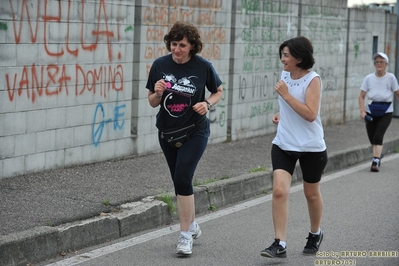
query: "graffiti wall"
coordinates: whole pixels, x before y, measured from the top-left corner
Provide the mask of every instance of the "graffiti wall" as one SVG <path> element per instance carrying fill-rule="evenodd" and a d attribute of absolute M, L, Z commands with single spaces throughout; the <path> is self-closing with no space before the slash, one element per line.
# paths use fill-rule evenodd
<path fill-rule="evenodd" d="M 133 151 L 130 142 L 130 119 L 132 67 L 132 42 L 134 27 L 134 2 L 120 1 L 77 1 L 23 0 L 19 1 L 9 0 L 2 3 L 0 36 L 2 41 L 0 53 L 1 63 L 1 81 L 0 94 L 2 127 L 0 157 L 2 161 L 2 176 L 10 176 L 60 167 L 114 158 Z"/>
<path fill-rule="evenodd" d="M 146 1 L 106 0 L 91 1 L 77 0 L 4 0 L 0 8 L 0 179 L 51 169 L 96 162 L 132 155 L 144 155 L 159 150 L 155 120 L 158 109 L 150 107 L 147 98 L 146 80 L 153 60 L 168 53 L 162 39 L 176 21 L 189 21 L 198 27 L 205 46 L 201 55 L 212 63 L 223 81 L 224 98 L 210 110 L 211 132 L 210 144 L 274 133 L 276 128 L 270 120 L 279 108 L 274 85 L 280 78 L 282 67 L 277 49 L 284 40 L 300 35 L 308 37 L 314 44 L 315 68 L 323 82 L 322 119 L 325 126 L 341 123 L 359 118 L 357 98 L 362 79 L 374 69 L 370 58 L 375 49 L 389 54 L 391 67 L 395 66 L 396 15 L 379 10 L 347 9 L 347 0 L 331 1 L 301 0 L 280 1 L 276 0 L 247 0 L 233 1 L 211 0 L 150 0 Z"/>

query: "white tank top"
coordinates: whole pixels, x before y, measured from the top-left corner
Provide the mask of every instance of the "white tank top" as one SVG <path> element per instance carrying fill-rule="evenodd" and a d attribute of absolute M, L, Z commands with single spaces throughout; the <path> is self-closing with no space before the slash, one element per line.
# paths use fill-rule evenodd
<path fill-rule="evenodd" d="M 278 145 L 282 150 L 302 152 L 321 152 L 327 149 L 324 139 L 324 133 L 320 115 L 320 106 L 319 108 L 317 117 L 312 123 L 304 119 L 299 115 L 279 96 L 278 99 L 280 110 L 280 120 L 277 129 L 276 135 L 272 143 Z M 284 70 L 281 75 L 281 79 L 287 84 L 289 92 L 293 97 L 302 103 L 305 103 L 305 93 L 310 83 L 314 78 L 319 76 L 316 72 L 312 71 L 300 79 L 296 80 L 291 79 L 290 73 Z M 322 90 L 321 78 L 320 80 Z"/>

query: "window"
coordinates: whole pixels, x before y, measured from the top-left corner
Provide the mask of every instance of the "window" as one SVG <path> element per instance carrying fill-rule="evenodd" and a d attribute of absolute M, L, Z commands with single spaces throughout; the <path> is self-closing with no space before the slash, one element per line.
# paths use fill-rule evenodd
<path fill-rule="evenodd" d="M 371 57 L 372 56 L 376 53 L 378 52 L 378 36 L 373 36 L 373 42 L 372 53 Z"/>

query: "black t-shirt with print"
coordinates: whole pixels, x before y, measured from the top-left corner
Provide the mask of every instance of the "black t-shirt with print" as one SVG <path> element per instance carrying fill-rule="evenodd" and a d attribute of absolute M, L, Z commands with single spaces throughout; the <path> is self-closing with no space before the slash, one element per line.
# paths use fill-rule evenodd
<path fill-rule="evenodd" d="M 160 129 L 169 128 L 190 124 L 199 120 L 200 115 L 194 111 L 192 107 L 197 103 L 204 101 L 205 93 L 205 87 L 212 93 L 216 93 L 218 88 L 222 83 L 211 63 L 198 55 L 192 56 L 188 62 L 183 64 L 178 64 L 173 61 L 171 53 L 156 59 L 153 63 L 150 70 L 146 88 L 153 92 L 155 84 L 159 79 L 164 79 L 167 84 L 166 89 L 163 94 L 162 99 L 157 117 L 156 127 Z"/>

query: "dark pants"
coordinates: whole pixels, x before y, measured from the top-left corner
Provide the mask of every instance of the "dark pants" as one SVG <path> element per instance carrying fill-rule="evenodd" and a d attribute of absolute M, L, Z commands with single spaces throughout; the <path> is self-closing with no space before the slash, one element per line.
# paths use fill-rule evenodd
<path fill-rule="evenodd" d="M 301 170 L 302 170 L 303 180 L 308 183 L 316 183 L 320 181 L 326 165 L 328 160 L 327 151 L 319 152 L 305 152 L 287 151 L 280 149 L 277 145 L 273 144 L 271 152 L 273 171 L 280 169 L 287 171 L 292 177 L 295 167 L 296 163 L 299 159 Z"/>
<path fill-rule="evenodd" d="M 193 185 L 192 183 L 195 171 L 199 161 L 205 151 L 210 133 L 210 127 L 209 120 L 208 119 L 191 135 L 190 139 L 183 144 L 180 148 L 171 147 L 165 139 L 160 138 L 160 132 L 158 135 L 160 145 L 166 159 L 172 178 L 176 195 L 188 196 L 193 194 Z"/>
<path fill-rule="evenodd" d="M 380 117 L 373 117 L 373 121 L 367 121 L 366 123 L 366 127 L 367 133 L 369 140 L 372 145 L 383 145 L 383 139 L 386 132 L 392 120 L 393 113 L 386 113 L 386 114 Z"/>

